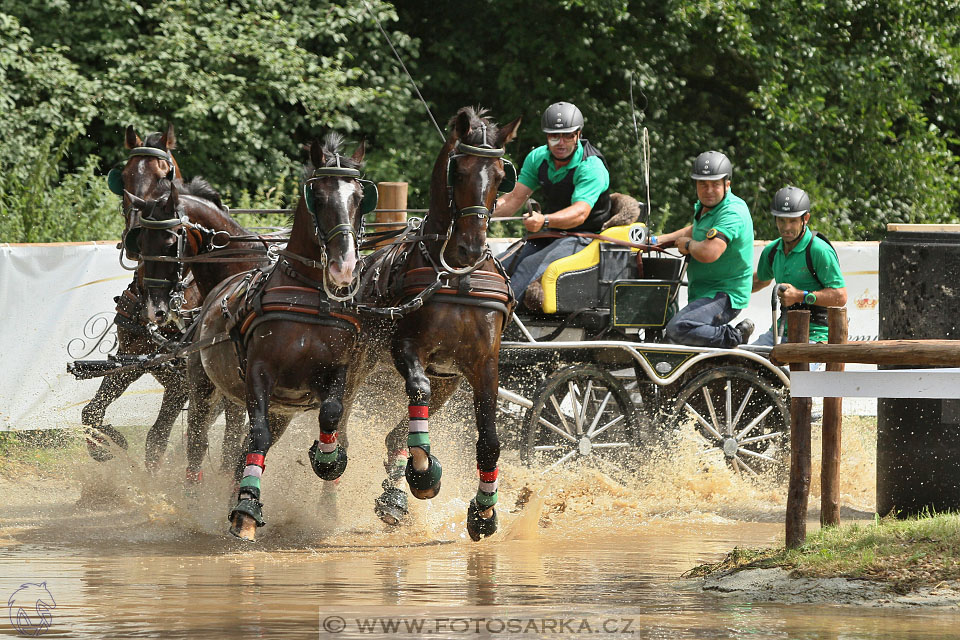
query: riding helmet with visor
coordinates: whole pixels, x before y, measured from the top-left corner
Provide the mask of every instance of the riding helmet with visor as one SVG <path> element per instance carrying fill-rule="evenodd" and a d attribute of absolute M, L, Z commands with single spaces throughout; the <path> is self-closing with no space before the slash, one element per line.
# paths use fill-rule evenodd
<path fill-rule="evenodd" d="M 732 176 L 732 164 L 726 155 L 717 151 L 708 151 L 702 153 L 695 159 L 693 170 L 691 177 L 695 180 L 711 180 L 730 179 Z"/>
<path fill-rule="evenodd" d="M 793 218 L 802 216 L 809 212 L 811 206 L 809 198 L 805 191 L 796 187 L 789 186 L 781 189 L 775 194 L 771 208 L 771 212 L 774 216 L 779 217 Z"/>
<path fill-rule="evenodd" d="M 576 106 L 571 103 L 565 102 L 557 102 L 549 106 L 543 113 L 541 124 L 544 133 L 569 133 L 577 131 L 583 128 L 584 120 L 581 112 Z"/>

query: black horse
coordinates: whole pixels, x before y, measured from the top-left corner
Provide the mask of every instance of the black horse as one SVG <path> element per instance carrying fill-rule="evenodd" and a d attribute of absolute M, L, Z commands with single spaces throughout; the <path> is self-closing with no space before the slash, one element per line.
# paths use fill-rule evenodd
<path fill-rule="evenodd" d="M 382 339 L 365 341 L 364 366 L 355 368 L 346 394 L 350 400 L 379 357 L 378 347 L 385 344 L 396 367 L 405 380 L 409 405 L 407 417 L 387 437 L 388 458 L 399 458 L 412 495 L 423 500 L 434 497 L 440 489 L 441 467 L 430 448 L 428 417 L 431 406 L 435 411 L 444 405 L 464 377 L 471 384 L 478 431 L 476 457 L 479 474 L 479 490 L 468 508 L 467 527 L 472 540 L 495 532 L 499 446 L 495 425 L 500 335 L 514 304 L 504 274 L 486 246 L 486 232 L 499 189 L 510 190 L 516 178 L 515 168 L 504 159 L 504 145 L 515 137 L 520 118 L 501 128 L 472 108 L 464 106 L 450 122 L 451 131 L 436 160 L 432 174 L 429 211 L 414 240 L 376 251 L 364 266 L 363 301 L 375 308 L 399 304 L 421 295 L 426 304 L 398 320 L 371 321 L 364 334 Z M 377 500 L 377 512 L 386 522 L 395 522 L 407 512 L 405 494 L 391 484 L 401 476 L 395 473 L 384 483 L 385 493 Z"/>

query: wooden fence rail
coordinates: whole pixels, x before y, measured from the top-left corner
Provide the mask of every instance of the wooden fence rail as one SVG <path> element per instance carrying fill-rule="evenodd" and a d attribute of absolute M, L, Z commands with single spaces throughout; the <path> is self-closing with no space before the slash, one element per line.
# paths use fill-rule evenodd
<path fill-rule="evenodd" d="M 879 365 L 960 366 L 960 340 L 886 340 L 866 342 L 847 342 L 846 308 L 832 307 L 828 309 L 829 343 L 809 344 L 809 311 L 795 310 L 787 312 L 788 342 L 773 347 L 771 357 L 776 362 L 789 364 L 790 372 L 809 371 L 809 363 L 816 362 L 828 363 L 827 371 L 842 371 L 846 362 Z M 786 546 L 791 549 L 802 545 L 806 536 L 806 521 L 811 473 L 811 397 L 791 396 L 791 466 L 786 512 Z M 839 467 L 841 452 L 842 397 L 824 397 L 821 482 L 821 526 L 839 525 Z"/>

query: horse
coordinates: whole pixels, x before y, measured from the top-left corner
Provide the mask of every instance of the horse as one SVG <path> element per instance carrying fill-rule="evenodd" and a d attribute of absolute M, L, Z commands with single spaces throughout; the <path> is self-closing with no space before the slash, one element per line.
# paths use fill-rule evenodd
<path fill-rule="evenodd" d="M 468 507 L 467 530 L 474 542 L 496 531 L 499 445 L 495 424 L 500 336 L 514 304 L 505 275 L 486 246 L 486 232 L 499 189 L 510 190 L 516 178 L 515 167 L 503 158 L 505 145 L 515 137 L 520 117 L 501 128 L 484 116 L 486 111 L 463 107 L 449 123 L 450 132 L 437 157 L 432 171 L 429 208 L 416 237 L 372 253 L 365 266 L 360 301 L 374 310 L 420 296 L 423 306 L 393 321 L 395 309 L 381 310 L 387 321 L 372 320 L 375 326 L 365 327 L 365 335 L 387 334 L 380 341 L 370 340 L 361 359 L 366 365 L 355 368 L 347 389 L 348 407 L 359 385 L 382 354 L 381 345 L 385 345 L 394 364 L 405 381 L 409 418 L 399 423 L 386 439 L 388 477 L 383 483 L 385 491 L 377 500 L 376 511 L 383 520 L 394 525 L 406 512 L 406 495 L 393 484 L 405 475 L 411 494 L 420 499 L 434 498 L 440 488 L 442 468 L 431 451 L 428 424 L 430 408 L 442 408 L 464 377 L 472 387 L 478 434 L 476 457 L 480 477 L 478 491 Z"/>
<path fill-rule="evenodd" d="M 109 189 L 124 199 L 121 206 L 125 221 L 120 259 L 122 265 L 124 255 L 138 261 L 136 250 L 131 251 L 125 241 L 130 230 L 137 227 L 136 212 L 125 192 L 142 199 L 154 198 L 160 196 L 159 183 L 163 179 L 176 181 L 184 190 L 222 206 L 219 194 L 201 178 L 195 177 L 189 184 L 183 184 L 179 166 L 171 151 L 177 146 L 174 128 L 171 123 L 164 133 L 152 133 L 142 140 L 132 125 L 125 129 L 125 143 L 128 156 L 123 168 L 112 168 L 107 177 Z M 180 337 L 180 327 L 170 326 L 159 331 L 150 330 L 144 312 L 145 288 L 142 281 L 142 272 L 138 265 L 133 280 L 121 295 L 116 297 L 117 354 L 121 356 L 154 354 L 165 344 Z M 105 376 L 93 398 L 81 411 L 81 424 L 101 433 L 87 432 L 87 448 L 92 458 L 102 462 L 114 457 L 106 445 L 108 438 L 124 449 L 128 448 L 126 439 L 116 428 L 103 422 L 109 405 L 122 395 L 128 387 L 146 372 L 139 370 L 128 370 Z M 186 379 L 182 368 L 162 367 L 149 371 L 165 387 L 160 411 L 146 438 L 145 465 L 148 470 L 155 471 L 166 448 L 174 421 L 187 401 Z M 183 306 L 189 308 L 200 306 L 196 287 L 187 287 L 183 295 Z"/>
<path fill-rule="evenodd" d="M 224 281 L 208 296 L 200 315 L 196 344 L 201 348 L 188 361 L 189 378 L 198 391 L 191 394 L 191 407 L 208 402 L 214 389 L 236 402 L 245 402 L 251 423 L 236 502 L 229 514 L 231 535 L 253 542 L 257 528 L 264 525 L 261 480 L 270 446 L 280 438 L 293 416 L 303 411 L 318 410 L 319 434 L 308 452 L 311 467 L 320 479 L 331 481 L 340 477 L 347 465 L 346 448 L 338 442 L 337 434 L 348 367 L 353 362 L 361 325 L 347 304 L 355 292 L 359 237 L 362 233 L 363 215 L 376 207 L 376 186 L 360 178 L 366 146 L 362 141 L 350 157 L 341 156 L 342 136 L 330 133 L 323 142 L 315 141 L 310 145 L 310 164 L 294 214 L 289 242 L 274 266 L 237 275 Z"/>
<path fill-rule="evenodd" d="M 144 314 L 148 322 L 164 327 L 177 320 L 176 303 L 182 294 L 190 277 L 198 290 L 198 307 L 218 284 L 230 277 L 269 264 L 267 240 L 250 233 L 220 207 L 205 199 L 189 195 L 180 195 L 176 184 L 161 179 L 159 197 L 147 201 L 129 193 L 124 194 L 138 215 L 139 225 L 130 231 L 125 240 L 129 251 L 136 251 L 142 262 L 142 279 L 146 287 Z M 187 448 L 187 482 L 192 483 L 202 482 L 202 461 L 207 449 L 209 426 L 216 416 L 219 404 L 210 400 L 211 390 L 191 382 L 188 386 L 190 401 L 188 413 Z M 234 473 L 242 442 L 244 415 L 243 405 L 225 401 L 226 423 L 221 462 L 221 471 Z"/>

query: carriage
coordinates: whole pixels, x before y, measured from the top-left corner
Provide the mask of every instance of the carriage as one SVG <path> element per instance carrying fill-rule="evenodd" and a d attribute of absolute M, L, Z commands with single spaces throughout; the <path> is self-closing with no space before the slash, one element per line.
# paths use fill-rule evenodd
<path fill-rule="evenodd" d="M 506 442 L 519 450 L 522 461 L 545 468 L 581 461 L 607 465 L 641 464 L 651 450 L 683 446 L 677 432 L 679 425 L 692 421 L 702 453 L 723 458 L 734 472 L 750 476 L 780 476 L 785 470 L 789 451 L 788 374 L 769 360 L 770 347 L 706 348 L 664 343 L 663 329 L 675 311 L 685 271 L 683 258 L 629 246 L 647 244 L 647 225 L 641 221 L 610 227 L 577 254 L 550 264 L 542 278 L 543 308 L 533 312 L 518 305 L 512 324 L 505 333 L 500 352 L 499 427 Z"/>

